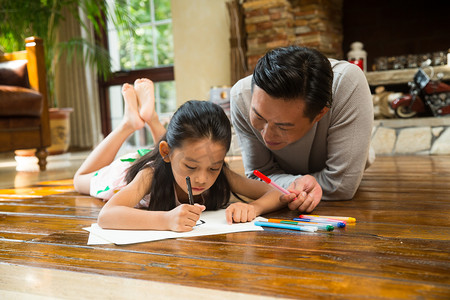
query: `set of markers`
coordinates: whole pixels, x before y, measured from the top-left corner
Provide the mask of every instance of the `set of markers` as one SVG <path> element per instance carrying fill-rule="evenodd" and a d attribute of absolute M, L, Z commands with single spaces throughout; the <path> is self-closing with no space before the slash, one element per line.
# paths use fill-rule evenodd
<path fill-rule="evenodd" d="M 352 223 L 356 222 L 356 218 L 346 217 L 327 216 L 309 215 L 300 215 L 299 217 L 292 220 L 276 219 L 269 219 L 266 221 L 255 221 L 255 225 L 259 226 L 280 228 L 287 229 L 297 230 L 302 231 L 314 232 L 320 230 L 332 231 L 335 227 L 342 228 L 346 226 L 347 222 Z M 271 185 L 279 190 L 285 194 L 289 194 L 289 191 L 278 185 L 269 178 L 257 170 L 253 170 L 253 174 L 258 177 L 263 181 Z"/>
<path fill-rule="evenodd" d="M 343 228 L 349 223 L 355 223 L 357 219 L 350 217 L 327 216 L 309 215 L 300 215 L 299 217 L 292 220 L 278 219 L 267 219 L 267 221 L 255 221 L 255 225 L 259 226 L 279 228 L 310 232 L 314 232 L 318 230 L 333 231 L 335 227 L 339 228 Z"/>

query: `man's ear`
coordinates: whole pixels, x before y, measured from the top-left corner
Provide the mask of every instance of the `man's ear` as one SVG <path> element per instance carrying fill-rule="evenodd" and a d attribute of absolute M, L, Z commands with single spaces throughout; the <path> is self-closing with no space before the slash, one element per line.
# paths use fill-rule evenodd
<path fill-rule="evenodd" d="M 317 114 L 312 123 L 314 124 L 315 123 L 321 120 L 322 117 L 329 111 L 329 107 L 325 107 Z"/>
<path fill-rule="evenodd" d="M 159 144 L 159 152 L 165 162 L 170 162 L 169 154 L 170 152 L 170 148 L 167 142 L 165 141 L 161 141 Z"/>

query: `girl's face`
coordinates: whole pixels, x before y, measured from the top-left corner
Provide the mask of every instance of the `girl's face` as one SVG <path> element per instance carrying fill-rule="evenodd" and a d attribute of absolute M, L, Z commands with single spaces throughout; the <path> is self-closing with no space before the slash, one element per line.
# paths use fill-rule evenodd
<path fill-rule="evenodd" d="M 207 190 L 214 184 L 223 166 L 226 153 L 226 148 L 220 143 L 214 142 L 207 138 L 199 140 L 188 140 L 183 143 L 182 147 L 171 150 L 168 156 L 170 160 L 175 181 L 180 188 L 187 194 L 188 192 L 186 181 L 186 176 L 190 176 L 192 191 L 193 195 L 198 195 Z"/>

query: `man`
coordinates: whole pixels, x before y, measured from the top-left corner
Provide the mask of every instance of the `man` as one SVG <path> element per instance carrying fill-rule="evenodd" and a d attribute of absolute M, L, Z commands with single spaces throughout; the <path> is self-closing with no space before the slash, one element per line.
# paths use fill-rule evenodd
<path fill-rule="evenodd" d="M 373 120 L 373 108 L 370 90 L 364 74 L 357 66 L 344 61 L 329 59 L 315 49 L 293 46 L 271 50 L 258 61 L 253 74 L 237 82 L 231 90 L 231 118 L 241 146 L 244 166 L 247 176 L 255 178 L 252 172 L 256 169 L 292 193 L 283 197 L 290 209 L 311 212 L 321 200 L 345 200 L 353 197 L 360 183 L 368 160 Z"/>

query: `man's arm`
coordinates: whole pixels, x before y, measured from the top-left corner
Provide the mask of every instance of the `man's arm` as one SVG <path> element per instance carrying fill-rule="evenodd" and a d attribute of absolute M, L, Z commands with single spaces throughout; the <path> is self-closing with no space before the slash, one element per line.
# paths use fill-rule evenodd
<path fill-rule="evenodd" d="M 356 192 L 360 184 L 366 164 L 370 147 L 371 135 L 373 124 L 373 107 L 371 94 L 367 81 L 363 72 L 357 67 L 351 64 L 345 64 L 343 68 L 337 68 L 339 71 L 334 70 L 333 97 L 333 106 L 330 111 L 331 117 L 327 135 L 327 154 L 326 165 L 323 170 L 311 174 L 317 179 L 323 190 L 323 200 L 342 200 L 351 199 Z"/>

